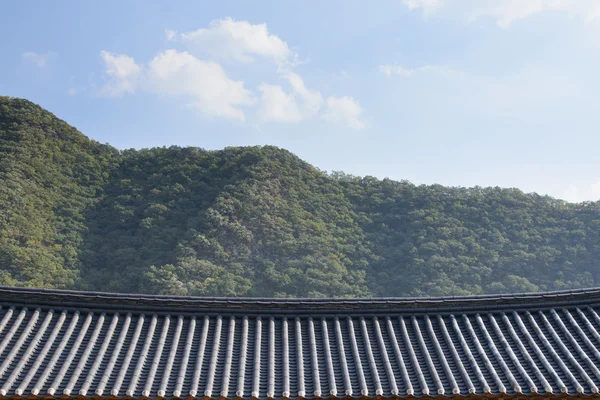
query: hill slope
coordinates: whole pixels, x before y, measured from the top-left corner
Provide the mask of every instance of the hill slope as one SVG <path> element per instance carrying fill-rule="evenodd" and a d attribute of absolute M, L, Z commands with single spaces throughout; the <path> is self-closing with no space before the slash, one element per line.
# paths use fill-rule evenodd
<path fill-rule="evenodd" d="M 82 235 L 85 230 L 84 211 L 98 200 L 102 188 L 107 181 L 115 157 L 119 156 L 118 152 L 109 146 L 104 146 L 90 140 L 64 122 L 29 101 L 0 97 L 0 283 L 31 286 L 68 287 L 75 285 L 80 265 L 78 256 L 82 245 Z"/>
<path fill-rule="evenodd" d="M 48 112 L 25 100 L 0 97 L 0 284 L 169 294 L 242 296 L 375 296 L 432 295 L 530 291 L 600 285 L 600 204 L 594 203 L 573 204 L 512 189 L 488 188 L 451 188 L 348 176 L 341 173 L 327 175 L 284 150 L 273 147 L 228 148 L 218 151 L 175 147 L 122 151 L 94 142 Z"/>

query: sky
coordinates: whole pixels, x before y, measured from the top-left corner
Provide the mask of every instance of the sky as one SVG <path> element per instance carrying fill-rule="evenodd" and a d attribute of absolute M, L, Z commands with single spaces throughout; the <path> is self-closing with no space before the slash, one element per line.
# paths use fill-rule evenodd
<path fill-rule="evenodd" d="M 600 200 L 600 0 L 380 0 L 374 2 L 349 0 L 261 1 L 165 1 L 143 0 L 103 1 L 22 1 L 0 2 L 0 95 L 29 99 L 57 115 L 93 139 L 122 149 L 177 145 L 215 150 L 230 146 L 271 145 L 285 148 L 322 170 L 429 184 L 514 187 L 571 201 Z"/>

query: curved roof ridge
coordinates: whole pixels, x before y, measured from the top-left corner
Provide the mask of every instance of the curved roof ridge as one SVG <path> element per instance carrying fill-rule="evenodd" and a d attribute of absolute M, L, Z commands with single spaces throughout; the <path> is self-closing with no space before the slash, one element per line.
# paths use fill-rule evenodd
<path fill-rule="evenodd" d="M 588 288 L 554 291 L 507 294 L 495 294 L 460 296 L 422 297 L 329 298 L 278 298 L 256 297 L 209 297 L 157 295 L 67 290 L 12 287 L 0 286 L 0 300 L 5 303 L 47 305 L 59 305 L 64 307 L 153 310 L 206 311 L 222 312 L 226 310 L 232 311 L 257 312 L 279 311 L 284 312 L 291 310 L 298 312 L 349 312 L 353 311 L 372 312 L 396 310 L 409 312 L 432 311 L 478 310 L 528 308 L 543 308 L 574 303 L 578 305 L 600 303 L 600 288 Z"/>

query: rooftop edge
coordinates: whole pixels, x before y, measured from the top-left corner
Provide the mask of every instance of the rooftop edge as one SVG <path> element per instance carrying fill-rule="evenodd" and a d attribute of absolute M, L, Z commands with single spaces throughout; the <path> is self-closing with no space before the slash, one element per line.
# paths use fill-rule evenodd
<path fill-rule="evenodd" d="M 485 295 L 428 297 L 343 298 L 281 298 L 249 297 L 207 297 L 155 295 L 76 291 L 70 290 L 25 288 L 0 286 L 0 303 L 5 304 L 35 305 L 39 306 L 86 309 L 98 309 L 177 312 L 236 313 L 242 312 L 251 314 L 272 313 L 359 313 L 402 312 L 417 313 L 434 311 L 439 312 L 515 309 L 537 309 L 549 307 L 600 303 L 600 288 L 590 288 L 556 291 L 525 293 Z"/>

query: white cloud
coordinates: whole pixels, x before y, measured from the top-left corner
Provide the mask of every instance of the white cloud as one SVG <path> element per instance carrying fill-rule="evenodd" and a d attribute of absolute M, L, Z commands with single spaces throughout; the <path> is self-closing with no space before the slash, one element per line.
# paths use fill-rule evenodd
<path fill-rule="evenodd" d="M 291 88 L 291 94 L 286 93 L 281 86 L 267 84 L 263 83 L 259 88 L 262 94 L 261 99 L 262 103 L 259 112 L 259 118 L 264 121 L 276 121 L 295 122 L 312 117 L 320 110 L 323 103 L 323 99 L 321 93 L 317 90 L 306 88 L 303 79 L 297 74 L 290 71 L 282 72 L 283 78 L 287 80 Z"/>
<path fill-rule="evenodd" d="M 176 38 L 177 34 L 177 32 L 173 30 L 169 29 L 165 29 L 165 36 L 168 41 L 172 41 Z"/>
<path fill-rule="evenodd" d="M 594 0 L 590 1 L 586 0 L 539 0 L 525 1 L 503 0 L 492 2 L 488 1 L 481 3 L 474 9 L 469 17 L 470 21 L 483 17 L 490 17 L 496 20 L 498 25 L 502 27 L 507 27 L 517 20 L 523 19 L 543 12 L 550 11 L 566 12 L 573 16 L 583 17 L 586 22 L 600 16 L 600 2 Z"/>
<path fill-rule="evenodd" d="M 287 82 L 289 89 L 285 89 L 280 85 L 263 82 L 259 87 L 261 105 L 258 110 L 259 120 L 266 121 L 296 122 L 308 119 L 318 114 L 323 108 L 324 100 L 319 90 L 307 87 L 302 77 L 293 70 L 297 63 L 298 54 L 291 50 L 287 43 L 277 36 L 269 32 L 266 24 L 252 24 L 246 21 L 237 21 L 230 18 L 211 21 L 209 27 L 186 33 L 179 34 L 179 36 L 193 54 L 199 54 L 208 55 L 216 58 L 243 63 L 250 63 L 259 58 L 269 61 L 273 66 L 276 75 Z"/>
<path fill-rule="evenodd" d="M 42 54 L 33 52 L 24 52 L 22 55 L 23 59 L 26 61 L 34 64 L 41 68 L 44 68 L 48 66 L 49 62 L 57 57 L 57 54 L 53 52 L 50 52 Z"/>
<path fill-rule="evenodd" d="M 559 109 L 563 107 L 565 99 L 574 98 L 584 92 L 585 88 L 571 76 L 563 71 L 543 65 L 527 65 L 516 71 L 506 75 L 494 76 L 474 74 L 444 66 L 425 66 L 412 69 L 405 68 L 400 65 L 385 65 L 379 67 L 381 73 L 389 77 L 398 76 L 410 81 L 405 84 L 411 84 L 411 90 L 416 90 L 421 97 L 427 97 L 431 106 L 433 102 L 450 101 L 463 109 L 473 110 L 495 116 L 511 117 L 522 116 L 525 109 L 532 115 L 537 111 L 546 113 L 552 109 Z"/>
<path fill-rule="evenodd" d="M 105 65 L 105 72 L 108 77 L 108 80 L 101 89 L 100 94 L 107 96 L 121 96 L 128 93 L 134 93 L 142 70 L 140 66 L 136 64 L 134 59 L 126 55 L 113 54 L 106 51 L 101 51 L 100 55 Z"/>
<path fill-rule="evenodd" d="M 318 113 L 322 106 L 323 102 L 323 98 L 319 90 L 307 88 L 302 77 L 296 73 L 286 69 L 280 69 L 278 73 L 281 77 L 287 81 L 291 89 L 289 94 L 285 92 L 281 86 L 267 84 L 263 83 L 259 89 L 262 93 L 261 99 L 262 103 L 259 112 L 259 118 L 264 121 L 296 122 L 310 118 Z M 281 104 L 277 104 L 276 98 L 280 99 Z"/>
<path fill-rule="evenodd" d="M 244 82 L 229 79 L 220 65 L 214 62 L 201 60 L 186 52 L 179 52 L 175 50 L 168 50 L 156 55 L 146 66 L 137 65 L 134 59 L 126 55 L 112 54 L 105 51 L 101 52 L 101 56 L 105 64 L 105 72 L 109 79 L 100 90 L 100 94 L 107 96 L 120 96 L 124 94 L 132 94 L 139 90 L 160 95 L 177 96 L 191 99 L 189 105 L 209 116 L 245 121 L 245 114 L 238 106 L 249 105 L 254 103 L 251 92 L 244 88 Z"/>
<path fill-rule="evenodd" d="M 321 93 L 317 90 L 307 89 L 302 78 L 298 74 L 291 72 L 286 72 L 282 75 L 287 79 L 291 86 L 293 91 L 302 101 L 304 113 L 307 116 L 315 115 L 321 107 L 323 100 Z"/>
<path fill-rule="evenodd" d="M 410 9 L 423 9 L 424 14 L 428 14 L 434 11 L 441 6 L 443 0 L 403 0 L 404 4 Z"/>
<path fill-rule="evenodd" d="M 181 34 L 181 38 L 187 43 L 191 51 L 203 53 L 215 57 L 246 63 L 253 62 L 256 55 L 272 60 L 278 65 L 294 64 L 296 55 L 287 44 L 277 36 L 269 33 L 266 24 L 252 24 L 246 21 L 237 21 L 230 18 L 211 21 L 209 28 L 204 28 L 191 32 Z"/>
<path fill-rule="evenodd" d="M 411 76 L 417 73 L 424 72 L 434 72 L 444 74 L 449 74 L 453 72 L 452 70 L 448 68 L 443 66 L 431 65 L 427 65 L 416 68 L 410 69 L 397 64 L 386 64 L 384 65 L 380 65 L 379 68 L 380 72 L 389 77 L 393 75 L 399 75 L 407 77 Z"/>
<path fill-rule="evenodd" d="M 188 96 L 193 99 L 191 105 L 207 115 L 245 121 L 245 114 L 238 106 L 250 105 L 254 103 L 251 92 L 244 88 L 244 82 L 230 80 L 219 64 L 209 61 L 203 61 L 186 52 L 178 52 L 174 50 L 168 50 L 157 55 L 147 66 L 146 89 L 156 93 L 177 96 Z"/>
<path fill-rule="evenodd" d="M 564 191 L 561 198 L 570 202 L 595 201 L 600 200 L 600 177 L 591 183 L 581 184 L 570 184 Z"/>
<path fill-rule="evenodd" d="M 269 32 L 266 24 L 252 24 L 247 21 L 237 21 L 230 18 L 226 18 L 212 21 L 208 27 L 185 33 L 178 34 L 192 54 L 202 54 L 221 59 L 243 63 L 251 63 L 259 57 L 272 63 L 278 77 L 288 82 L 290 89 L 288 93 L 282 86 L 263 82 L 259 87 L 261 104 L 258 110 L 258 118 L 263 121 L 274 121 L 297 122 L 313 117 L 319 113 L 324 103 L 320 90 L 307 88 L 302 77 L 292 69 L 297 65 L 298 54 L 291 50 L 287 43 L 277 36 Z"/>
<path fill-rule="evenodd" d="M 356 100 L 349 96 L 337 97 L 331 96 L 327 98 L 326 105 L 326 109 L 323 118 L 331 122 L 344 124 L 350 128 L 357 129 L 361 129 L 365 127 L 365 123 L 361 120 L 362 108 Z"/>
<path fill-rule="evenodd" d="M 247 64 L 259 59 L 264 61 L 258 68 L 271 69 L 274 77 L 285 82 L 287 87 L 263 81 L 258 87 L 260 105 L 256 109 L 258 120 L 265 121 L 299 122 L 316 116 L 323 112 L 323 97 L 318 89 L 307 87 L 303 78 L 293 69 L 297 64 L 298 55 L 281 39 L 268 31 L 266 24 L 256 24 L 227 18 L 212 21 L 208 27 L 182 34 L 170 29 L 165 30 L 165 39 L 184 45 L 188 51 L 168 50 L 157 55 L 146 65 L 138 65 L 130 56 L 112 54 L 105 51 L 101 53 L 108 79 L 101 91 L 105 96 L 118 96 L 140 90 L 157 94 L 191 98 L 191 105 L 206 115 L 245 121 L 245 113 L 242 107 L 256 104 L 256 100 L 251 91 L 245 88 L 243 81 L 230 79 L 217 59 L 236 63 Z M 326 111 L 330 121 L 343 120 L 337 117 L 340 111 Z M 358 126 L 357 120 L 349 123 Z"/>
<path fill-rule="evenodd" d="M 451 15 L 455 15 L 468 21 L 472 21 L 486 17 L 493 18 L 500 27 L 508 27 L 514 22 L 540 13 L 552 11 L 566 13 L 572 17 L 578 17 L 587 22 L 600 16 L 600 3 L 596 0 L 465 0 L 458 2 L 454 2 L 447 0 L 404 0 L 405 5 L 410 9 L 421 9 L 425 15 L 443 11 Z"/>
<path fill-rule="evenodd" d="M 284 91 L 281 86 L 262 83 L 259 88 L 261 95 L 261 105 L 258 112 L 259 118 L 263 121 L 273 121 L 296 122 L 302 120 L 302 115 L 300 111 L 293 95 L 287 94 Z"/>

